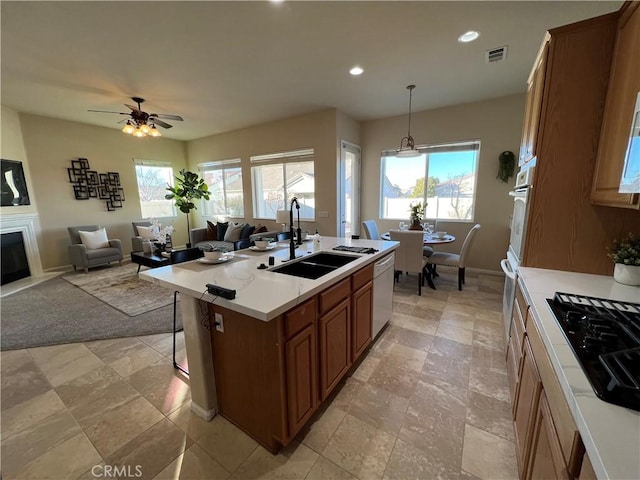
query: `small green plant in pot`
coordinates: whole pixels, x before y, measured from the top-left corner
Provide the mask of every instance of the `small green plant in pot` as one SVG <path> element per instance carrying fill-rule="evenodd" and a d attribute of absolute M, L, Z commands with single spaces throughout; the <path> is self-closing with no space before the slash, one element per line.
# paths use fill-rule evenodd
<path fill-rule="evenodd" d="M 608 255 L 615 262 L 614 278 L 617 282 L 629 285 L 636 286 L 640 285 L 640 238 L 636 238 L 633 234 L 629 233 L 626 237 L 621 240 L 616 240 Z"/>
<path fill-rule="evenodd" d="M 416 204 L 411 203 L 409 208 L 410 214 L 410 218 L 411 224 L 409 228 L 411 230 L 422 230 L 422 220 L 425 212 L 426 204 L 424 206 L 421 201 Z"/>
<path fill-rule="evenodd" d="M 165 199 L 171 200 L 175 200 L 175 204 L 181 212 L 186 213 L 187 223 L 187 237 L 188 241 L 187 246 L 191 246 L 190 233 L 189 214 L 192 209 L 198 209 L 193 201 L 199 199 L 210 200 L 210 194 L 206 182 L 197 174 L 183 169 L 179 171 L 179 175 L 175 176 L 176 182 L 175 186 L 169 186 L 165 189 L 171 192 L 165 195 Z"/>

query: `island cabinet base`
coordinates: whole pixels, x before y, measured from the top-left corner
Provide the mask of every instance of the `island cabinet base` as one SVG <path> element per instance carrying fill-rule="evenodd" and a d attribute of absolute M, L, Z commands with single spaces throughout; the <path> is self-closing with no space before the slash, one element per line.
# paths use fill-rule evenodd
<path fill-rule="evenodd" d="M 269 450 L 275 452 L 288 442 L 287 432 L 284 360 L 283 318 L 279 317 L 269 322 L 263 322 L 231 310 L 216 306 L 210 306 L 210 318 L 214 319 L 214 312 L 223 316 L 224 332 L 211 328 L 213 361 L 219 413 L 251 436 Z"/>
<path fill-rule="evenodd" d="M 286 446 L 309 421 L 320 405 L 330 397 L 345 376 L 364 355 L 371 343 L 372 313 L 372 266 L 368 266 L 270 321 L 264 321 L 215 305 L 209 305 L 209 317 L 213 326 L 215 317 L 222 317 L 221 331 L 212 326 L 211 330 L 213 366 L 219 413 L 240 428 L 273 453 Z"/>

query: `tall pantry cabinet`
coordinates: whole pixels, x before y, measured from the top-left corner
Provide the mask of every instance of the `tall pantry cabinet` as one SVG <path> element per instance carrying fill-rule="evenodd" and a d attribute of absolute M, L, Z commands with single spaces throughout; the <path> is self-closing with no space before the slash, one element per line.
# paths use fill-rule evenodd
<path fill-rule="evenodd" d="M 536 169 L 534 179 L 522 262 L 523 266 L 608 275 L 613 271 L 613 264 L 606 255 L 613 238 L 618 238 L 628 231 L 640 232 L 640 216 L 637 212 L 594 206 L 591 202 L 591 190 L 616 37 L 619 11 L 550 30 L 545 37 L 530 78 L 520 159 L 520 164 L 525 166 L 535 158 Z"/>

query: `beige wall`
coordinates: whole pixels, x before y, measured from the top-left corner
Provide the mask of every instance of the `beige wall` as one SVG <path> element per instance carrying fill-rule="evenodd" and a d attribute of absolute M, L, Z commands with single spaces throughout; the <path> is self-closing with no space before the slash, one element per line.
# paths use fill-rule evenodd
<path fill-rule="evenodd" d="M 27 114 L 20 114 L 2 107 L 2 157 L 24 161 L 33 206 L 23 208 L 39 212 L 41 229 L 39 244 L 44 269 L 68 265 L 66 226 L 86 224 L 104 224 L 111 238 L 121 238 L 127 255 L 130 250 L 131 221 L 141 218 L 133 158 L 172 162 L 175 171 L 186 167 L 196 172 L 198 163 L 240 157 L 244 168 L 243 175 L 245 220 L 255 223 L 263 223 L 271 229 L 279 229 L 275 222 L 253 218 L 249 157 L 253 155 L 311 147 L 315 150 L 317 211 L 327 211 L 328 217 L 317 217 L 315 222 L 304 222 L 301 227 L 312 231 L 316 228 L 324 235 L 335 235 L 337 228 L 337 171 L 341 139 L 362 147 L 362 182 L 361 219 L 378 218 L 380 150 L 395 147 L 406 130 L 406 116 L 359 123 L 336 109 L 330 109 L 187 142 L 164 139 L 139 139 L 123 135 L 120 131 Z M 524 95 L 516 95 L 488 101 L 414 113 L 412 117 L 412 133 L 418 145 L 480 138 L 482 142 L 479 165 L 475 219 L 483 228 L 471 253 L 470 267 L 497 271 L 508 245 L 508 228 L 512 205 L 507 194 L 514 181 L 506 184 L 496 179 L 499 153 L 506 149 L 517 152 L 524 109 Z M 123 208 L 109 213 L 103 202 L 96 199 L 76 201 L 66 173 L 71 160 L 79 157 L 87 157 L 92 169 L 100 172 L 115 171 L 119 173 L 126 197 Z M 461 238 L 448 248 L 453 251 L 458 250 L 470 225 L 451 223 L 441 227 Z M 186 244 L 186 220 L 183 214 L 170 221 L 177 230 L 174 238 L 177 245 Z M 191 215 L 192 225 L 204 226 L 207 222 L 200 209 Z M 378 221 L 381 230 L 396 227 L 396 221 Z"/>
<path fill-rule="evenodd" d="M 336 230 L 336 133 L 337 114 L 335 109 L 327 109 L 322 111 L 283 120 L 276 121 L 187 142 L 187 153 L 190 169 L 195 172 L 199 163 L 236 158 L 241 158 L 243 170 L 243 180 L 245 220 L 253 224 L 262 223 L 271 229 L 281 229 L 280 225 L 268 220 L 254 218 L 253 213 L 250 168 L 250 155 L 265 154 L 305 148 L 314 148 L 315 154 L 316 202 L 316 211 L 328 211 L 328 217 L 324 218 L 316 217 L 316 222 L 301 222 L 302 229 L 313 231 L 316 227 L 323 234 L 334 235 Z M 202 226 L 206 225 L 206 220 L 213 218 L 203 216 L 203 212 L 199 209 L 190 217 L 194 225 Z"/>
<path fill-rule="evenodd" d="M 441 143 L 477 139 L 481 140 L 476 197 L 475 217 L 473 223 L 439 222 L 438 228 L 453 233 L 458 241 L 446 247 L 438 247 L 439 250 L 457 252 L 460 248 L 466 234 L 474 222 L 482 226 L 471 251 L 468 266 L 481 269 L 500 271 L 499 260 L 505 257 L 509 236 L 509 226 L 512 204 L 508 192 L 514 184 L 513 178 L 507 184 L 497 179 L 498 157 L 503 150 L 511 150 L 517 155 L 520 140 L 525 98 L 523 94 L 519 94 L 485 101 L 414 113 L 412 117 L 411 132 L 417 145 Z M 399 222 L 379 219 L 380 152 L 385 149 L 397 148 L 407 129 L 407 115 L 366 122 L 362 123 L 363 177 L 361 204 L 361 219 L 375 219 L 381 231 L 397 227 Z"/>
<path fill-rule="evenodd" d="M 48 269 L 69 264 L 67 253 L 68 237 L 66 227 L 75 225 L 98 224 L 106 227 L 109 237 L 121 239 L 127 256 L 131 250 L 132 220 L 142 219 L 133 159 L 161 160 L 171 162 L 176 172 L 186 166 L 185 142 L 160 138 L 148 138 L 140 139 L 125 135 L 117 130 L 27 114 L 19 114 L 31 179 L 30 192 L 38 198 L 38 208 L 41 230 L 39 245 L 43 268 Z M 100 172 L 114 171 L 119 173 L 125 196 L 123 207 L 111 212 L 107 211 L 104 201 L 98 199 L 76 200 L 66 172 L 71 161 L 80 157 L 88 158 L 91 169 Z M 186 244 L 186 216 L 178 212 L 178 216 L 164 223 L 171 223 L 176 229 L 174 244 Z"/>

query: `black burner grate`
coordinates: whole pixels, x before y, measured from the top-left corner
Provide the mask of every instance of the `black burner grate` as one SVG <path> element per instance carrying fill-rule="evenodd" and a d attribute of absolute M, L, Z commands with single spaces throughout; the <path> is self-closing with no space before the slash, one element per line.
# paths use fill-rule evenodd
<path fill-rule="evenodd" d="M 605 401 L 640 411 L 640 304 L 558 292 L 548 302 L 563 333 L 580 363 L 596 394 Z"/>

